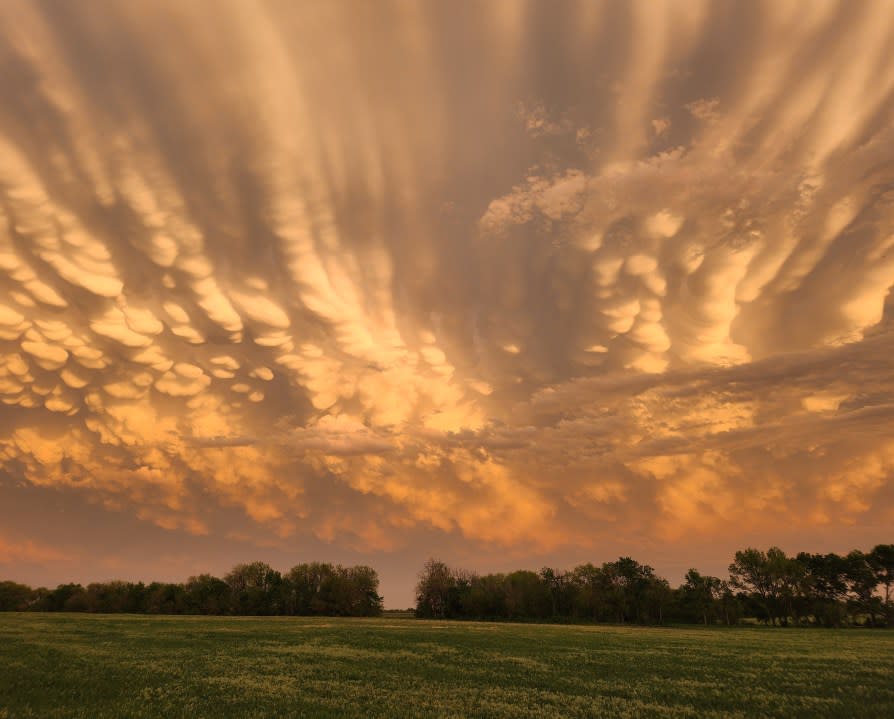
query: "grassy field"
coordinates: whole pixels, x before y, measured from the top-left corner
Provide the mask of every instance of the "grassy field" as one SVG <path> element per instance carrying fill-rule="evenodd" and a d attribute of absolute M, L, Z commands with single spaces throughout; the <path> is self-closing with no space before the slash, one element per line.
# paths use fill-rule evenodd
<path fill-rule="evenodd" d="M 0 614 L 0 718 L 37 717 L 169 717 L 556 717 L 894 717 L 894 632 L 849 630 L 590 627 L 438 622 L 392 619 L 239 618 Z"/>

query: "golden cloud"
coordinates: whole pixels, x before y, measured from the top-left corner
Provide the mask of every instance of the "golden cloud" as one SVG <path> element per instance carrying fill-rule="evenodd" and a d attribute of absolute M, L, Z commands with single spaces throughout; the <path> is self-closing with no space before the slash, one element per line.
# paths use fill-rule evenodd
<path fill-rule="evenodd" d="M 0 469 L 33 486 L 62 487 L 171 531 L 214 536 L 226 512 L 241 511 L 258 541 L 293 541 L 294 536 L 388 552 L 407 545 L 420 528 L 482 547 L 596 548 L 605 536 L 641 543 L 733 532 L 733 527 L 850 526 L 874 515 L 891 483 L 891 446 L 880 426 L 891 419 L 892 287 L 894 280 L 894 66 L 891 7 L 881 3 L 728 5 L 663 3 L 463 6 L 335 3 L 298 7 L 272 3 L 98 3 L 91 12 L 12 1 L 0 7 L 0 82 L 10 101 L 0 111 Z M 543 28 L 559 26 L 567 35 L 557 45 Z"/>

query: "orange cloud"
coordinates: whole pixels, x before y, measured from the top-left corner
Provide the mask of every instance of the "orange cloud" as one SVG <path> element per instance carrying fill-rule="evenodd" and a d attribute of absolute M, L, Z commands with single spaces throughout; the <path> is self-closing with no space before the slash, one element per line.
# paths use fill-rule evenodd
<path fill-rule="evenodd" d="M 892 326 L 894 254 L 891 8 L 881 3 L 746 6 L 734 13 L 712 3 L 635 3 L 608 11 L 597 5 L 460 7 L 386 2 L 361 12 L 351 2 L 299 8 L 272 3 L 109 3 L 88 17 L 63 6 L 11 1 L 0 7 L 2 90 L 26 100 L 0 108 L 0 473 L 23 487 L 61 488 L 168 532 L 296 546 L 304 539 L 379 552 L 403 552 L 424 533 L 475 551 L 595 551 L 608 540 L 643 546 L 730 535 L 744 526 L 772 534 L 796 525 L 841 532 L 878 522 L 891 491 Z M 558 44 L 544 32 L 564 28 Z"/>
<path fill-rule="evenodd" d="M 9 565 L 18 564 L 37 563 L 68 562 L 76 557 L 72 553 L 60 551 L 56 548 L 40 544 L 30 540 L 15 541 L 0 537 L 0 565 L 5 564 Z"/>

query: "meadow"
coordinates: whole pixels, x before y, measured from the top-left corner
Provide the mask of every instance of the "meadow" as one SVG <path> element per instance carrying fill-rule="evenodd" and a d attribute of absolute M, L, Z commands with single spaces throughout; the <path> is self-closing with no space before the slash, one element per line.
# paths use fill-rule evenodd
<path fill-rule="evenodd" d="M 665 628 L 440 622 L 386 617 L 375 619 L 209 617 L 0 613 L 0 718 L 216 717 L 645 717 L 894 717 L 894 631 L 738 628 Z"/>

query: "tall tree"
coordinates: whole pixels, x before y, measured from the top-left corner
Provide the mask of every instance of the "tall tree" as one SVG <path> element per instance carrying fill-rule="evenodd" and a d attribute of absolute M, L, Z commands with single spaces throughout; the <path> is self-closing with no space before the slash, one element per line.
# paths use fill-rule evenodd
<path fill-rule="evenodd" d="M 377 573 L 370 567 L 361 565 L 348 568 L 344 570 L 350 589 L 350 602 L 347 608 L 349 616 L 376 616 L 381 613 L 383 605 L 383 598 L 378 594 L 379 582 Z"/>
<path fill-rule="evenodd" d="M 774 625 L 779 614 L 780 587 L 767 554 L 755 548 L 749 548 L 735 552 L 734 562 L 729 565 L 730 584 L 735 588 L 751 594 L 757 599 L 764 611 L 768 622 Z M 777 556 L 782 551 L 774 547 L 769 551 Z"/>
<path fill-rule="evenodd" d="M 33 592 L 29 586 L 11 581 L 2 581 L 0 584 L 0 611 L 23 611 L 28 608 L 32 598 Z"/>
<path fill-rule="evenodd" d="M 604 579 L 603 570 L 588 562 L 574 568 L 571 577 L 571 582 L 575 589 L 573 603 L 575 615 L 580 618 L 592 620 L 600 619 L 606 603 L 605 596 L 607 583 Z"/>
<path fill-rule="evenodd" d="M 510 618 L 543 619 L 550 615 L 551 602 L 548 589 L 536 572 L 525 570 L 520 570 L 508 574 L 505 579 L 504 587 L 507 611 Z"/>
<path fill-rule="evenodd" d="M 226 614 L 230 613 L 230 588 L 226 582 L 209 574 L 189 577 L 185 586 L 186 600 L 186 611 L 195 614 L 215 615 Z"/>
<path fill-rule="evenodd" d="M 852 621 L 856 624 L 860 615 L 869 615 L 869 623 L 874 626 L 878 615 L 882 610 L 881 600 L 874 594 L 879 581 L 867 555 L 859 550 L 854 550 L 846 556 L 846 577 L 849 591 L 848 596 L 848 604 L 852 614 Z"/>
<path fill-rule="evenodd" d="M 449 595 L 455 583 L 454 575 L 446 564 L 431 557 L 425 564 L 419 575 L 416 587 L 416 616 L 427 618 L 443 618 L 447 616 L 448 610 Z"/>
<path fill-rule="evenodd" d="M 681 593 L 684 603 L 696 616 L 700 617 L 706 626 L 711 619 L 712 623 L 717 615 L 717 609 L 724 592 L 725 584 L 721 579 L 708 575 L 702 575 L 695 569 L 691 569 L 687 572 L 684 584 L 681 588 Z"/>
<path fill-rule="evenodd" d="M 568 572 L 560 571 L 547 567 L 540 569 L 539 575 L 548 593 L 550 599 L 551 613 L 552 617 L 569 616 L 572 610 L 572 577 Z"/>
<path fill-rule="evenodd" d="M 846 612 L 843 604 L 848 592 L 848 562 L 846 558 L 834 553 L 822 554 L 811 554 L 802 552 L 797 555 L 798 560 L 806 570 L 803 595 L 805 613 L 812 616 L 815 623 L 827 626 L 840 626 L 846 618 Z"/>
<path fill-rule="evenodd" d="M 282 582 L 282 578 L 280 573 L 264 562 L 257 561 L 250 563 L 236 565 L 223 579 L 231 589 L 232 607 L 237 614 L 258 615 L 279 614 L 280 610 L 279 594 L 278 590 Z"/>
<path fill-rule="evenodd" d="M 875 546 L 868 556 L 868 561 L 874 572 L 879 585 L 883 588 L 883 609 L 887 625 L 894 625 L 894 544 L 887 544 Z"/>

